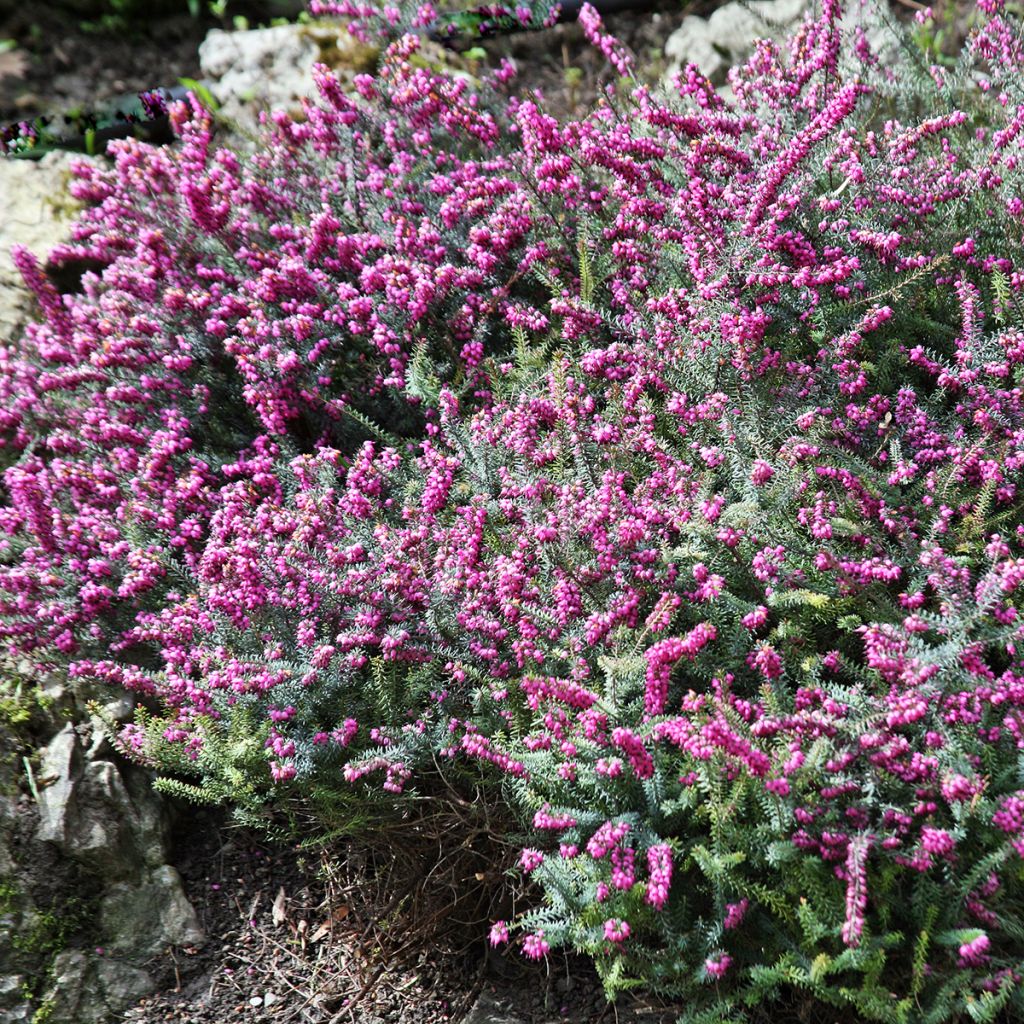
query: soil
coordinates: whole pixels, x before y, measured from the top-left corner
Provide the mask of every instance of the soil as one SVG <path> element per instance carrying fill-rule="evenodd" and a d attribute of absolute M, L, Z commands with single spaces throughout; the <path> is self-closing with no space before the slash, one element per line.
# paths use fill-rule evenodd
<path fill-rule="evenodd" d="M 16 45 L 0 55 L 0 124 L 44 115 L 50 116 L 83 109 L 97 109 L 124 96 L 133 96 L 143 90 L 175 86 L 180 78 L 199 76 L 198 47 L 211 25 L 207 19 L 193 18 L 187 14 L 155 19 L 125 32 L 106 29 L 44 3 L 21 4 L 0 23 L 0 40 L 10 40 Z"/>
<path fill-rule="evenodd" d="M 433 942 L 424 932 L 406 928 L 417 909 L 404 904 L 380 883 L 382 863 L 371 864 L 364 848 L 342 846 L 316 854 L 290 844 L 268 842 L 255 832 L 231 826 L 215 813 L 193 815 L 179 842 L 177 866 L 209 939 L 203 948 L 171 951 L 146 966 L 163 978 L 164 989 L 124 1014 L 133 1024 L 217 1024 L 239 1020 L 256 1024 L 439 1024 L 463 1021 L 473 1007 L 529 1024 L 613 1024 L 669 1024 L 678 1018 L 682 1008 L 653 1004 L 649 998 L 623 997 L 615 1006 L 606 1002 L 592 966 L 578 958 L 552 955 L 545 963 L 531 964 L 515 953 L 504 955 L 489 948 L 482 928 L 470 926 L 468 940 L 452 944 L 452 932 L 440 927 Z"/>

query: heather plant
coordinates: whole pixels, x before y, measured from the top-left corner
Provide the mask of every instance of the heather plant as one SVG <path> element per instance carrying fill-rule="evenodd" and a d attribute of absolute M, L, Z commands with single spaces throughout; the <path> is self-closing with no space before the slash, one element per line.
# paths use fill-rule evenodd
<path fill-rule="evenodd" d="M 454 37 L 479 38 L 504 32 L 530 30 L 550 27 L 558 21 L 562 5 L 556 0 L 521 0 L 515 3 L 470 3 L 448 0 L 436 3 L 432 0 L 399 0 L 385 5 L 368 0 L 310 0 L 310 10 L 316 16 L 342 18 L 353 35 L 365 41 L 372 39 L 394 39 L 408 33 L 416 33 L 428 30 L 437 38 L 450 39 Z"/>
<path fill-rule="evenodd" d="M 481 92 L 416 65 L 414 38 L 393 44 L 380 74 L 346 97 L 327 73 L 302 119 L 273 118 L 255 155 L 215 149 L 201 110 L 175 112 L 182 140 L 171 152 L 123 143 L 112 171 L 83 170 L 78 194 L 94 204 L 56 259 L 87 258 L 106 265 L 76 296 L 57 296 L 27 253 L 17 256 L 46 316 L 3 355 L 6 546 L 0 588 L 5 642 L 42 660 L 64 657 L 74 675 L 134 690 L 149 706 L 118 738 L 125 749 L 198 780 L 164 784 L 197 798 L 234 796 L 252 811 L 286 797 L 385 809 L 429 793 L 438 776 L 485 786 L 521 814 L 529 836 L 519 860 L 544 902 L 491 934 L 538 959 L 560 944 L 592 953 L 610 992 L 641 984 L 686 997 L 690 1020 L 739 1020 L 744 1007 L 795 990 L 878 1021 L 988 1020 L 1022 1005 L 1024 842 L 1024 677 L 1018 653 L 1024 338 L 1020 153 L 1024 114 L 1021 27 L 990 3 L 956 69 L 928 67 L 909 43 L 893 70 L 830 3 L 782 48 L 762 43 L 725 100 L 690 66 L 670 99 L 629 83 L 631 59 L 587 8 L 583 28 L 626 82 L 584 119 L 559 124 L 535 97 L 502 99 L 509 67 Z"/>

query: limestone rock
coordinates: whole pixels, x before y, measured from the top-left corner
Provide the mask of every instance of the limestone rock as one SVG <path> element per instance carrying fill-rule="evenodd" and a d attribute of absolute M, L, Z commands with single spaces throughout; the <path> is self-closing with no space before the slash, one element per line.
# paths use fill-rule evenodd
<path fill-rule="evenodd" d="M 83 760 L 79 739 L 73 727 L 69 722 L 50 742 L 42 751 L 38 775 L 40 820 L 36 836 L 42 842 L 52 842 L 61 847 L 66 847 L 69 827 L 68 816 Z"/>
<path fill-rule="evenodd" d="M 690 63 L 695 63 L 727 99 L 731 95 L 726 83 L 728 71 L 744 62 L 752 53 L 758 39 L 780 40 L 791 33 L 812 7 L 808 0 L 751 0 L 744 2 L 733 1 L 718 8 L 706 19 L 688 15 L 665 43 L 664 52 L 669 62 L 668 76 Z M 896 47 L 896 37 L 875 18 L 872 4 L 854 2 L 847 5 L 842 24 L 843 33 L 849 34 L 862 26 L 872 49 L 884 63 L 891 63 Z"/>
<path fill-rule="evenodd" d="M 152 978 L 143 970 L 118 961 L 106 958 L 97 959 L 95 968 L 98 985 L 106 1005 L 111 1012 L 118 1012 L 153 992 L 156 987 Z"/>
<path fill-rule="evenodd" d="M 148 771 L 120 760 L 104 737 L 105 722 L 125 719 L 135 700 L 108 694 L 102 715 L 88 716 L 84 695 L 57 678 L 41 681 L 46 709 L 34 727 L 51 739 L 33 756 L 37 821 L 27 794 L 21 758 L 0 759 L 0 964 L 0 1024 L 28 1024 L 37 1010 L 45 1009 L 48 1024 L 106 1024 L 155 988 L 155 980 L 138 964 L 172 946 L 199 946 L 205 937 L 176 869 L 167 863 L 170 808 L 164 798 L 153 792 Z M 27 1004 L 24 991 L 12 979 L 46 979 L 46 989 Z M 54 923 L 64 913 L 78 914 L 66 935 Z M 54 938 L 74 944 L 75 948 L 54 949 Z"/>
<path fill-rule="evenodd" d="M 741 62 L 752 52 L 755 42 L 762 38 L 778 38 L 792 28 L 803 16 L 807 8 L 807 0 L 752 0 L 748 3 L 733 2 L 716 9 L 707 20 L 689 15 L 665 43 L 665 54 L 670 63 L 669 72 L 674 72 L 689 63 L 694 63 L 716 86 L 724 83 L 728 70 Z"/>
<path fill-rule="evenodd" d="M 0 1011 L 5 1011 L 16 1008 L 18 1004 L 24 1002 L 23 994 L 26 982 L 24 975 L 0 975 Z M 4 1018 L 0 1012 L 0 1021 Z"/>
<path fill-rule="evenodd" d="M 77 732 L 69 723 L 46 747 L 41 755 L 39 800 L 40 822 L 36 837 L 41 841 L 54 843 L 63 854 L 112 881 L 137 878 L 143 870 L 161 865 L 164 859 L 163 824 L 157 799 L 137 783 L 132 793 L 116 763 L 104 760 L 88 761 Z"/>
<path fill-rule="evenodd" d="M 11 262 L 10 252 L 14 245 L 27 245 L 43 262 L 52 247 L 66 239 L 70 221 L 79 206 L 68 194 L 72 162 L 85 157 L 55 151 L 39 160 L 0 159 L 0 194 L 3 198 L 4 216 L 0 218 L 0 338 L 7 340 L 15 337 L 33 315 L 33 297 L 24 287 L 20 276 Z"/>
<path fill-rule="evenodd" d="M 205 78 L 211 80 L 211 91 L 220 104 L 225 115 L 236 119 L 243 118 L 251 107 L 275 108 L 293 106 L 298 99 L 311 93 L 312 85 L 311 70 L 318 54 L 316 42 L 295 30 L 297 26 L 278 26 L 270 28 L 233 32 L 212 29 L 199 48 L 200 65 Z"/>
<path fill-rule="evenodd" d="M 726 57 L 715 48 L 713 36 L 707 19 L 691 15 L 685 17 L 681 25 L 669 36 L 663 51 L 669 63 L 669 75 L 692 63 L 696 65 L 707 78 L 713 82 L 721 82 L 728 69 Z"/>
<path fill-rule="evenodd" d="M 247 128 L 252 128 L 261 109 L 296 109 L 301 99 L 317 93 L 311 73 L 315 63 L 325 63 L 334 68 L 361 71 L 372 65 L 379 51 L 358 42 L 341 25 L 325 24 L 288 25 L 234 32 L 212 30 L 199 47 L 200 67 L 212 93 L 221 105 L 221 114 Z"/>

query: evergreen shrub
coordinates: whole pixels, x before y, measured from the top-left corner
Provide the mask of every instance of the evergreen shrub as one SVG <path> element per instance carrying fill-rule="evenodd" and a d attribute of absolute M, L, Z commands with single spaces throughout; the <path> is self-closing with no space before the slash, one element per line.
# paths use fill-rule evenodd
<path fill-rule="evenodd" d="M 401 37 L 350 97 L 325 70 L 302 118 L 274 116 L 254 154 L 214 146 L 214 123 L 197 107 L 176 109 L 177 147 L 120 143 L 112 169 L 81 168 L 75 194 L 92 204 L 52 260 L 99 263 L 78 294 L 58 295 L 27 252 L 16 257 L 44 316 L 0 356 L 0 420 L 5 450 L 0 632 L 10 650 L 141 695 L 139 718 L 119 735 L 125 750 L 198 779 L 165 786 L 259 808 L 283 797 L 399 809 L 435 779 L 471 776 L 519 814 L 530 836 L 519 861 L 544 900 L 491 935 L 538 959 L 559 945 L 592 953 L 610 993 L 639 984 L 686 998 L 688 1021 L 742 1021 L 745 1007 L 795 991 L 880 1021 L 991 1020 L 1024 1007 L 1024 665 L 1020 648 L 1024 469 L 1024 34 L 1017 19 L 989 0 L 957 67 L 937 68 L 893 28 L 894 65 L 829 1 L 780 48 L 765 42 L 732 78 L 729 102 L 689 66 L 668 98 L 630 81 L 631 59 L 587 7 L 583 27 L 623 79 L 586 118 L 561 123 L 513 89 L 507 64 L 478 89 L 421 66 L 414 36 Z"/>

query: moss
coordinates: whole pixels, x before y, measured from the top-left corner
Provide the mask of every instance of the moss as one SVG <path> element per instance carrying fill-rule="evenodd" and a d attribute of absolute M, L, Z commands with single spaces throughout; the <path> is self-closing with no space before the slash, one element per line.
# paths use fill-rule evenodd
<path fill-rule="evenodd" d="M 70 947 L 74 939 L 90 945 L 92 924 L 96 919 L 96 908 L 94 900 L 73 896 L 67 899 L 55 898 L 48 909 L 41 911 L 32 908 L 31 900 L 13 878 L 0 878 L 0 914 L 16 915 L 17 925 L 9 948 L 33 965 L 29 971 L 29 980 L 25 982 L 22 994 L 27 1004 L 36 1001 L 53 977 L 53 968 L 56 957 Z M 43 1000 L 37 1007 L 31 1020 L 33 1024 L 42 1024 L 49 1020 L 54 1008 L 52 1000 Z"/>
<path fill-rule="evenodd" d="M 0 792 L 12 793 L 18 790 L 21 778 L 21 762 L 27 757 L 31 757 L 37 745 L 37 737 L 41 730 L 42 724 L 53 713 L 53 702 L 34 681 L 14 678 L 9 675 L 0 675 Z"/>
<path fill-rule="evenodd" d="M 299 33 L 314 42 L 318 49 L 318 61 L 335 70 L 346 69 L 356 72 L 370 72 L 376 68 L 381 52 L 379 47 L 366 44 L 348 35 L 343 29 L 339 30 L 337 26 L 314 23 L 302 27 Z"/>
<path fill-rule="evenodd" d="M 52 1017 L 55 1007 L 55 999 L 49 998 L 42 1001 L 33 1014 L 31 1020 L 31 1024 L 48 1024 Z"/>
<path fill-rule="evenodd" d="M 15 883 L 8 879 L 0 879 L 0 914 L 6 914 L 11 913 L 17 909 L 19 899 L 22 895 L 20 890 Z"/>
<path fill-rule="evenodd" d="M 33 915 L 34 919 L 28 927 L 15 936 L 12 942 L 12 947 L 21 952 L 40 955 L 52 958 L 67 948 L 70 937 L 80 930 L 86 923 L 89 917 L 86 901 L 74 897 L 57 903 L 47 911 Z"/>

